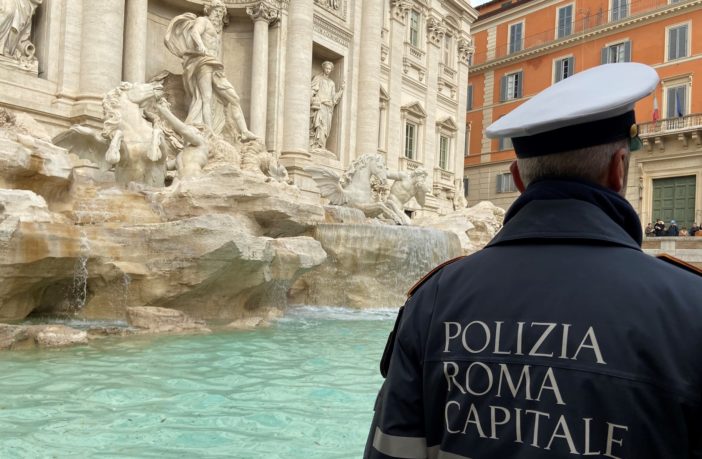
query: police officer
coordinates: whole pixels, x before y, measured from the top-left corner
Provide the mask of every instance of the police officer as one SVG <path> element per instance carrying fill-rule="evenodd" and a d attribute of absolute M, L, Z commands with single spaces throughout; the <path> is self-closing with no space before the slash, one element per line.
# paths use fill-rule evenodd
<path fill-rule="evenodd" d="M 510 170 L 521 195 L 506 213 L 504 227 L 482 251 L 439 268 L 412 290 L 380 365 L 387 377 L 379 395 L 365 453 L 366 458 L 442 458 L 446 459 L 565 458 L 588 456 L 637 459 L 702 457 L 702 280 L 694 273 L 641 252 L 642 228 L 634 209 L 624 198 L 630 152 L 640 147 L 633 108 L 636 101 L 650 94 L 659 81 L 654 69 L 635 62 L 599 66 L 575 75 L 548 88 L 487 128 L 489 137 L 511 137 L 517 157 Z"/>

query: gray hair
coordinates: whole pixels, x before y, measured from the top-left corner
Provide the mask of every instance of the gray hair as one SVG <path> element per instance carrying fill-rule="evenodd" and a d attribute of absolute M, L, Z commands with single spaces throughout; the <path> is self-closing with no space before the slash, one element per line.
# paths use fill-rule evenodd
<path fill-rule="evenodd" d="M 622 148 L 628 149 L 628 141 L 624 139 L 615 142 L 593 146 L 561 153 L 527 158 L 521 158 L 517 160 L 520 176 L 525 187 L 534 181 L 547 178 L 572 178 L 585 180 L 599 184 L 605 176 L 614 153 Z"/>

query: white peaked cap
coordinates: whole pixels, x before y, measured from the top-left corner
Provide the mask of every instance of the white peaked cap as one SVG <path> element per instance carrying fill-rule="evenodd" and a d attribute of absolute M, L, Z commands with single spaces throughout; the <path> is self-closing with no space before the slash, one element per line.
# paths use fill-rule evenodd
<path fill-rule="evenodd" d="M 606 143 L 627 137 L 633 122 L 633 109 L 636 102 L 651 93 L 660 81 L 657 73 L 652 67 L 639 63 L 617 63 L 601 65 L 573 75 L 547 88 L 489 126 L 486 130 L 487 138 L 511 137 L 517 151 L 517 156 L 536 156 Z M 520 144 L 530 150 L 546 145 L 545 152 L 529 151 L 519 151 Z M 565 139 L 573 139 L 574 148 Z M 579 127 L 590 132 L 579 133 Z M 553 133 L 555 137 L 548 140 L 549 133 Z M 592 125 L 586 124 L 601 121 Z"/>

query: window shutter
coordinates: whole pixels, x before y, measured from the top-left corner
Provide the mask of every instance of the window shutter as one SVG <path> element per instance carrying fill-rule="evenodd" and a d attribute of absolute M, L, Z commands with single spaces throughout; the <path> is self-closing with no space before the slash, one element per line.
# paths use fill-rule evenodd
<path fill-rule="evenodd" d="M 683 116 L 687 114 L 686 105 L 687 99 L 686 94 L 687 90 L 687 86 L 680 86 L 676 89 L 679 91 L 678 97 L 679 105 L 680 112 Z"/>
<path fill-rule="evenodd" d="M 628 41 L 624 43 L 624 62 L 631 62 L 631 43 L 632 42 Z"/>
<path fill-rule="evenodd" d="M 467 96 L 467 101 L 466 110 L 472 110 L 473 106 L 473 85 L 468 85 Z"/>
<path fill-rule="evenodd" d="M 601 51 L 601 64 L 605 64 L 608 63 L 608 52 L 609 48 L 607 47 L 603 47 Z"/>
<path fill-rule="evenodd" d="M 506 93 L 507 87 L 506 89 L 507 83 L 507 75 L 503 75 L 501 79 L 500 100 L 503 103 L 506 99 Z"/>
<path fill-rule="evenodd" d="M 688 26 L 686 25 L 679 29 L 679 50 L 678 57 L 684 57 L 688 55 L 687 50 L 687 38 Z"/>
<path fill-rule="evenodd" d="M 678 36 L 677 29 L 668 29 L 668 60 L 677 58 L 678 40 Z"/>
<path fill-rule="evenodd" d="M 568 58 L 569 63 L 568 68 L 568 76 L 570 76 L 574 74 L 575 72 L 575 57 L 573 56 Z"/>
<path fill-rule="evenodd" d="M 554 78 L 554 82 L 557 82 L 561 80 L 562 70 L 563 61 L 564 60 L 560 59 L 555 62 Z"/>
<path fill-rule="evenodd" d="M 503 177 L 501 174 L 497 174 L 496 187 L 496 192 L 498 192 L 498 193 L 502 191 L 502 181 Z"/>
<path fill-rule="evenodd" d="M 522 97 L 522 93 L 523 77 L 522 79 L 523 72 L 521 71 L 516 74 L 516 98 L 520 98 Z"/>
<path fill-rule="evenodd" d="M 666 114 L 666 118 L 672 118 L 676 116 L 676 88 L 667 88 L 666 93 L 667 103 Z"/>

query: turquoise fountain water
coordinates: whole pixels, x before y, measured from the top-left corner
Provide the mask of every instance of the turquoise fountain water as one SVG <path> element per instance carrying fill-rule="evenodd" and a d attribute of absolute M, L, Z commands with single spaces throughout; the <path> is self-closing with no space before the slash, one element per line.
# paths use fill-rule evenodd
<path fill-rule="evenodd" d="M 381 381 L 377 365 L 395 316 L 395 310 L 359 311 L 335 308 L 298 308 L 269 328 L 246 332 L 205 335 L 96 340 L 89 346 L 59 350 L 7 352 L 0 355 L 0 458 L 71 458 L 82 457 L 121 458 L 169 458 L 306 459 L 361 458 L 372 414 L 372 406 Z"/>

